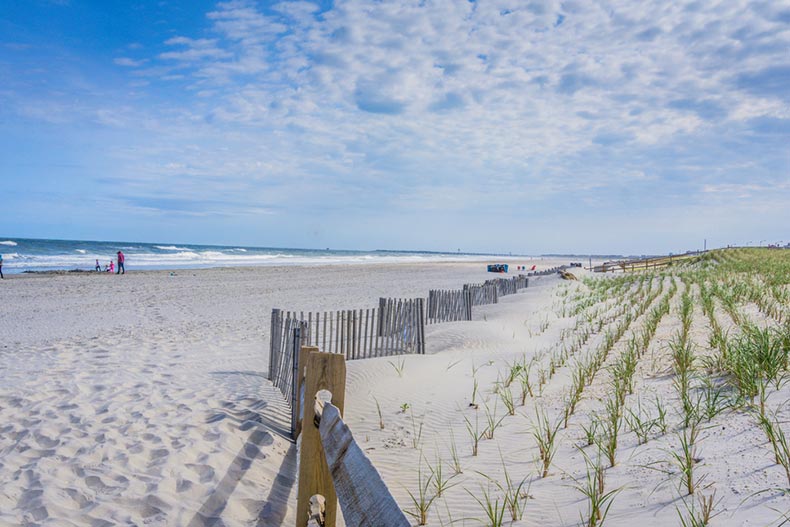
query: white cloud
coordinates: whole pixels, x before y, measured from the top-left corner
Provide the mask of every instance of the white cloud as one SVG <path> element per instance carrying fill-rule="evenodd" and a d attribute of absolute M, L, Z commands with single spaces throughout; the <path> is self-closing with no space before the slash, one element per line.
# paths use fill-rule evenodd
<path fill-rule="evenodd" d="M 145 59 L 136 60 L 126 57 L 118 57 L 112 61 L 117 65 L 128 67 L 138 67 L 144 65 L 149 60 Z"/>
<path fill-rule="evenodd" d="M 181 46 L 186 48 L 180 51 L 175 51 L 165 52 L 158 55 L 159 59 L 168 61 L 171 60 L 181 61 L 189 63 L 212 59 L 222 59 L 230 56 L 229 52 L 222 49 L 217 46 L 217 40 L 213 39 L 195 39 L 184 37 L 174 37 L 167 40 L 165 43 L 172 46 Z"/>
<path fill-rule="evenodd" d="M 315 205 L 332 200 L 338 207 L 452 211 L 489 206 L 512 212 L 527 202 L 533 209 L 551 204 L 574 215 L 573 207 L 647 207 L 666 200 L 693 202 L 704 197 L 733 195 L 757 202 L 766 194 L 747 185 L 765 185 L 765 178 L 789 176 L 781 164 L 781 138 L 754 140 L 756 120 L 790 120 L 790 102 L 781 84 L 790 68 L 790 35 L 777 15 L 777 5 L 734 0 L 705 2 L 549 1 L 496 0 L 488 2 L 336 0 L 328 9 L 305 1 L 270 3 L 236 0 L 219 3 L 206 14 L 207 30 L 192 34 L 182 34 L 163 42 L 169 49 L 145 59 L 117 58 L 115 64 L 130 68 L 138 90 L 155 95 L 167 82 L 190 88 L 167 100 L 176 88 L 165 85 L 162 103 L 133 104 L 120 98 L 121 112 L 107 112 L 108 104 L 85 111 L 106 126 L 126 125 L 148 133 L 138 144 L 112 150 L 122 167 L 124 188 L 138 196 L 167 194 L 171 180 L 196 201 L 207 202 L 217 193 L 232 206 L 254 202 L 269 210 L 295 199 Z M 775 195 L 787 197 L 790 188 L 772 186 Z"/>

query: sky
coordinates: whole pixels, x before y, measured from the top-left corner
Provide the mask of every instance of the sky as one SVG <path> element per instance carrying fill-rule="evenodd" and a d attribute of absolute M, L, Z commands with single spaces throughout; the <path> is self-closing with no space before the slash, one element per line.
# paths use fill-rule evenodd
<path fill-rule="evenodd" d="M 6 0 L 0 10 L 0 237 L 148 241 L 280 247 L 482 251 L 522 253 L 663 253 L 733 244 L 790 243 L 790 1 L 508 1 L 257 1 Z"/>

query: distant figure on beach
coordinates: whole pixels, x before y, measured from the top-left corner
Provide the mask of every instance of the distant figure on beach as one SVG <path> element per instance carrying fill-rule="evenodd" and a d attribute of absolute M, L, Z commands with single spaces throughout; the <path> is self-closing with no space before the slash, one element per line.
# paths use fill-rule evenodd
<path fill-rule="evenodd" d="M 95 262 L 95 271 L 100 272 L 101 270 L 101 266 L 98 259 L 96 259 Z"/>
<path fill-rule="evenodd" d="M 118 268 L 116 272 L 116 274 L 125 274 L 125 267 L 124 269 L 125 258 L 124 254 L 119 250 L 117 253 Z"/>
<path fill-rule="evenodd" d="M 113 260 L 110 260 L 110 261 L 107 268 L 107 272 L 112 273 L 113 273 L 115 269 Z"/>
<path fill-rule="evenodd" d="M 4 279 L 4 277 L 2 273 L 2 271 L 3 257 L 1 253 L 0 255 L 0 279 Z"/>

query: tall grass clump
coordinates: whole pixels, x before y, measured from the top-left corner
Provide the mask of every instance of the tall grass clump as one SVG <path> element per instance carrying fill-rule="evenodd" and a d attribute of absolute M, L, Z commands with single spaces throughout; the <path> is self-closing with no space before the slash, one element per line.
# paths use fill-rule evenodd
<path fill-rule="evenodd" d="M 690 500 L 692 504 L 688 504 L 687 500 L 683 500 L 683 505 L 685 509 L 685 513 L 678 508 L 676 508 L 679 518 L 681 527 L 706 527 L 710 524 L 711 520 L 721 512 L 713 512 L 719 502 L 715 500 L 715 490 L 708 495 L 698 494 L 696 500 Z"/>
<path fill-rule="evenodd" d="M 790 446 L 781 425 L 777 417 L 775 412 L 773 416 L 763 415 L 758 415 L 758 422 L 772 446 L 775 462 L 783 468 L 788 481 L 788 485 L 790 485 Z"/>
<path fill-rule="evenodd" d="M 696 452 L 696 444 L 700 430 L 698 423 L 693 423 L 688 427 L 683 429 L 678 435 L 680 442 L 680 448 L 676 451 L 670 451 L 670 461 L 679 469 L 680 483 L 680 488 L 686 491 L 688 495 L 693 495 L 700 486 L 704 477 L 698 477 L 695 473 L 695 466 L 699 461 Z"/>
<path fill-rule="evenodd" d="M 484 435 L 486 439 L 494 439 L 495 432 L 502 424 L 506 416 L 497 417 L 497 405 L 496 399 L 492 410 L 487 404 L 484 406 L 486 415 L 487 427 L 484 431 Z"/>
<path fill-rule="evenodd" d="M 693 411 L 695 408 L 691 398 L 691 382 L 695 360 L 695 358 L 691 343 L 684 339 L 682 333 L 677 333 L 670 343 L 672 353 L 674 376 L 674 384 L 681 402 L 684 415 L 684 426 L 688 426 L 689 421 L 693 418 Z"/>
<path fill-rule="evenodd" d="M 616 462 L 616 453 L 618 445 L 618 438 L 623 419 L 623 408 L 618 396 L 610 396 L 607 400 L 605 404 L 603 413 L 601 417 L 602 433 L 596 440 L 598 447 L 606 456 L 611 467 L 615 466 Z"/>
<path fill-rule="evenodd" d="M 525 406 L 527 395 L 534 397 L 533 389 L 530 378 L 533 361 L 526 362 L 526 357 L 522 357 L 522 367 L 519 371 L 518 378 L 521 389 L 521 406 Z"/>
<path fill-rule="evenodd" d="M 768 388 L 771 384 L 778 389 L 787 377 L 788 355 L 790 348 L 787 344 L 790 327 L 778 329 L 763 329 L 746 324 L 741 335 L 732 339 L 729 346 L 725 367 L 729 380 L 736 390 L 742 402 L 754 405 L 754 401 L 759 395 L 759 411 L 761 416 L 765 416 Z"/>
<path fill-rule="evenodd" d="M 607 493 L 605 479 L 605 471 L 601 461 L 600 451 L 594 462 L 586 453 L 582 451 L 585 460 L 586 470 L 584 481 L 576 480 L 574 487 L 586 498 L 587 504 L 587 515 L 581 517 L 582 525 L 589 527 L 596 527 L 602 525 L 607 515 L 615 497 L 620 489 L 609 490 Z"/>
<path fill-rule="evenodd" d="M 517 521 L 522 519 L 525 511 L 526 504 L 529 494 L 529 486 L 527 482 L 528 478 L 527 476 L 520 480 L 513 479 L 507 469 L 507 465 L 500 454 L 503 470 L 504 482 L 497 481 L 486 474 L 479 473 L 497 486 L 502 494 L 505 506 L 511 517 L 511 521 Z M 493 510 L 496 508 L 490 508 L 485 506 L 485 510 Z"/>
<path fill-rule="evenodd" d="M 472 456 L 478 456 L 479 442 L 484 436 L 487 430 L 479 430 L 479 414 L 475 412 L 474 426 L 468 417 L 464 416 L 466 428 L 471 440 Z"/>
<path fill-rule="evenodd" d="M 548 472 L 558 447 L 556 440 L 562 421 L 558 420 L 552 423 L 545 409 L 536 409 L 536 419 L 533 423 L 531 433 L 538 447 L 541 470 L 541 477 L 544 478 L 548 476 Z"/>
<path fill-rule="evenodd" d="M 637 400 L 636 406 L 628 409 L 625 418 L 626 423 L 632 432 L 637 435 L 639 445 L 647 443 L 653 430 L 660 425 L 656 419 L 652 418 L 649 412 L 642 407 L 641 400 Z"/>
<path fill-rule="evenodd" d="M 427 524 L 428 511 L 438 495 L 430 492 L 434 479 L 433 471 L 426 479 L 423 476 L 421 461 L 418 469 L 417 494 L 408 489 L 407 490 L 415 510 L 406 510 L 405 512 L 415 518 L 420 526 Z"/>
<path fill-rule="evenodd" d="M 485 515 L 487 521 L 483 522 L 487 527 L 500 527 L 504 525 L 507 504 L 504 499 L 500 502 L 500 497 L 492 495 L 489 488 L 484 488 L 481 486 L 479 494 L 474 494 L 466 489 L 468 494 L 479 504 Z"/>

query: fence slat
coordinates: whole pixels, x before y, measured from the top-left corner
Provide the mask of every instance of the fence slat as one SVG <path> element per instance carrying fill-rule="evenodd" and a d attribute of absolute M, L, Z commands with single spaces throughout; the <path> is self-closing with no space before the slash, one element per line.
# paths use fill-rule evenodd
<path fill-rule="evenodd" d="M 393 498 L 379 474 L 355 441 L 348 427 L 341 418 L 339 409 L 331 404 L 324 404 L 319 429 L 320 436 L 327 462 L 347 527 L 362 527 L 366 526 L 387 527 L 410 527 L 410 523 Z"/>
<path fill-rule="evenodd" d="M 299 485 L 297 499 L 297 512 L 296 523 L 297 527 L 303 527 L 307 525 L 309 514 L 309 502 L 312 495 L 319 494 L 325 497 L 325 525 L 335 527 L 337 512 L 337 497 L 329 468 L 324 453 L 318 428 L 312 425 L 303 427 L 299 467 Z M 332 395 L 332 404 L 337 407 L 341 416 L 344 406 L 344 395 L 346 372 L 344 356 L 338 354 L 310 352 L 307 362 L 307 374 L 305 384 L 305 407 L 312 409 L 316 394 L 321 390 L 328 390 Z M 312 424 L 313 417 L 307 417 Z M 308 410 L 305 415 L 311 416 Z"/>

